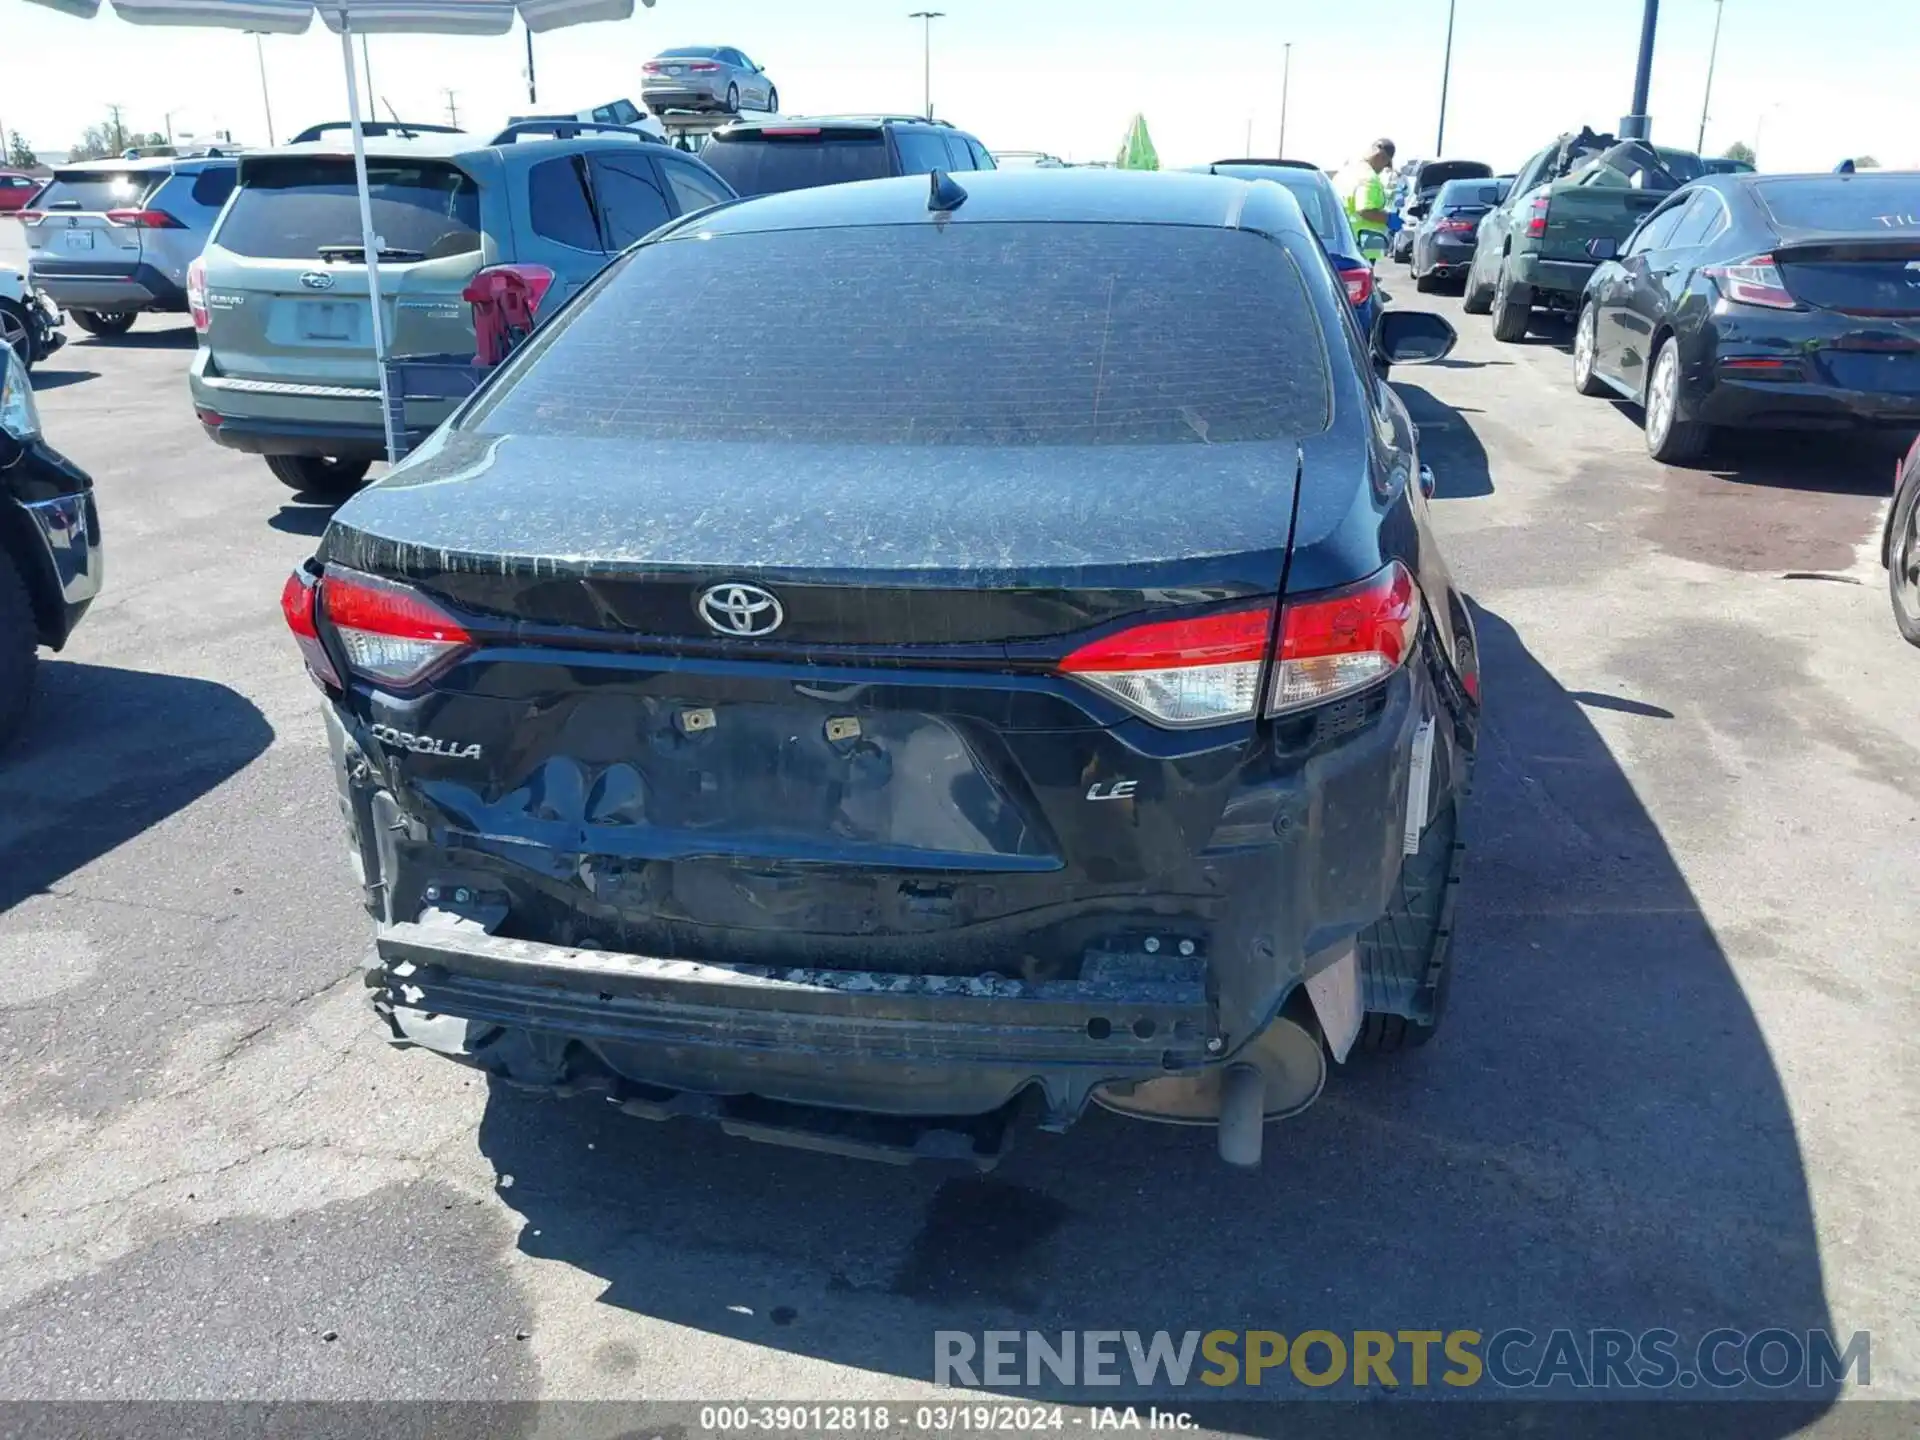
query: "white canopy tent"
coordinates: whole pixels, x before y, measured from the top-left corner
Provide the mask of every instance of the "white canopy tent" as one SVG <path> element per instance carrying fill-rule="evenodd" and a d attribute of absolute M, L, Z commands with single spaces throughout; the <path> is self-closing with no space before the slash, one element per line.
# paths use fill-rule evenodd
<path fill-rule="evenodd" d="M 633 14 L 635 0 L 110 0 L 117 16 L 133 24 L 207 27 L 259 32 L 304 33 L 316 15 L 340 37 L 369 287 L 373 336 L 388 459 L 398 459 L 396 427 L 390 396 L 386 334 L 379 278 L 380 239 L 374 232 L 352 35 L 357 34 L 497 35 L 509 32 L 517 16 L 532 33 L 590 22 L 626 19 Z M 102 0 L 30 0 L 82 18 L 94 18 L 102 7 Z"/>

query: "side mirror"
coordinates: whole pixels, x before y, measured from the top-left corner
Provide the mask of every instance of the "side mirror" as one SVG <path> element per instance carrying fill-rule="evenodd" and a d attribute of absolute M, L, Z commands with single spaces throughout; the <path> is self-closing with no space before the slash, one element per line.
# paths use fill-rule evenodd
<path fill-rule="evenodd" d="M 1384 250 L 1388 244 L 1388 236 L 1384 231 L 1368 228 L 1357 231 L 1355 238 L 1363 254 L 1373 250 Z"/>
<path fill-rule="evenodd" d="M 1600 263 L 1616 259 L 1620 252 L 1620 245 L 1614 238 L 1602 236 L 1590 239 L 1585 248 L 1589 256 Z"/>
<path fill-rule="evenodd" d="M 1417 203 L 1408 207 L 1408 214 L 1415 218 L 1423 218 L 1430 212 L 1430 205 L 1423 203 Z"/>
<path fill-rule="evenodd" d="M 1370 343 L 1376 361 L 1391 364 L 1428 363 L 1445 358 L 1457 344 L 1457 332 L 1443 316 L 1431 312 L 1404 310 L 1384 311 L 1375 322 Z"/>

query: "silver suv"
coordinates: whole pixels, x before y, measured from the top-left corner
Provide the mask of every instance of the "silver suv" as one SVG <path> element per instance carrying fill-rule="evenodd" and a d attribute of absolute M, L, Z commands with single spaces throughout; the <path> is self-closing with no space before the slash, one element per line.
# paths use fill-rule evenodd
<path fill-rule="evenodd" d="M 224 204 L 234 189 L 238 162 L 232 155 L 91 162 L 61 166 L 30 208 L 19 212 L 27 242 L 30 283 L 67 311 L 82 329 L 94 335 L 119 335 L 129 330 L 142 311 L 187 313 L 187 268 L 202 251 Z"/>
<path fill-rule="evenodd" d="M 353 159 L 343 136 L 330 126 L 315 129 L 322 138 L 248 156 L 241 166 L 240 186 L 194 271 L 190 291 L 201 345 L 188 371 L 193 405 L 208 436 L 225 447 L 264 456 L 273 475 L 294 490 L 341 494 L 355 488 L 386 450 Z M 383 247 L 379 260 L 384 326 L 391 356 L 467 362 L 477 353 L 474 320 L 463 291 L 484 268 L 512 264 L 535 279 L 540 315 L 551 313 L 625 247 L 679 216 L 736 198 L 732 188 L 701 161 L 629 128 L 561 119 L 516 121 L 494 137 L 369 125 L 367 164 L 374 228 Z M 418 445 L 458 404 L 452 396 L 402 396 L 401 448 Z"/>

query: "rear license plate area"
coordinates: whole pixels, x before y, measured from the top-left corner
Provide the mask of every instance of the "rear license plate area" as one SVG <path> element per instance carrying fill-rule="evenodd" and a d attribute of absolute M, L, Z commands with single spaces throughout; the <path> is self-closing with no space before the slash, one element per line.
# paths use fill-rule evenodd
<path fill-rule="evenodd" d="M 302 338 L 309 340 L 343 342 L 357 339 L 357 307 L 349 303 L 309 301 L 302 304 L 300 312 L 300 331 Z"/>
<path fill-rule="evenodd" d="M 71 251 L 92 251 L 94 243 L 93 232 L 89 230 L 69 229 L 63 233 L 63 247 Z"/>
<path fill-rule="evenodd" d="M 1837 387 L 1856 392 L 1920 397 L 1920 352 L 1828 352 L 1825 365 L 1830 380 Z"/>

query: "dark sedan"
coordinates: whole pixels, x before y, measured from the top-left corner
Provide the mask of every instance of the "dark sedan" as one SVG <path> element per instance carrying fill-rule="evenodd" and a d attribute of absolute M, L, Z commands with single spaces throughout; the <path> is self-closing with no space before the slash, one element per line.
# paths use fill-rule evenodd
<path fill-rule="evenodd" d="M 1413 232 L 1410 262 L 1417 290 L 1427 294 L 1456 278 L 1463 281 L 1474 256 L 1479 221 L 1505 198 L 1506 184 L 1494 178 L 1450 180 L 1439 189 Z"/>
<path fill-rule="evenodd" d="M 1480 707 L 1473 623 L 1430 532 L 1415 427 L 1367 358 L 1438 359 L 1454 341 L 1440 316 L 1389 312 L 1366 338 L 1288 191 L 1205 175 L 1033 170 L 883 180 L 761 196 L 675 223 L 622 254 L 409 460 L 346 504 L 285 588 L 284 612 L 317 681 L 379 958 L 368 980 L 391 1035 L 521 1085 L 607 1094 L 633 1115 L 711 1118 L 735 1133 L 852 1153 L 993 1163 L 1014 1119 L 1064 1129 L 1092 1102 L 1145 1119 L 1217 1126 L 1224 1159 L 1256 1163 L 1264 1124 L 1312 1103 L 1334 1058 L 1418 1044 L 1442 1016 L 1460 811 Z M 704 314 L 754 342 L 661 348 L 653 338 Z"/>
<path fill-rule="evenodd" d="M 1920 426 L 1920 173 L 1875 172 L 1852 175 L 1733 175 L 1705 177 L 1675 193 L 1640 223 L 1616 258 L 1608 241 L 1592 242 L 1601 264 L 1586 286 L 1575 338 L 1574 385 L 1584 395 L 1617 395 L 1644 404 L 1646 444 L 1654 458 L 1675 464 L 1700 458 L 1719 427 L 1792 429 Z"/>
<path fill-rule="evenodd" d="M 1309 162 L 1237 158 L 1192 168 L 1220 176 L 1279 184 L 1290 191 L 1339 276 L 1363 333 L 1369 331 L 1382 309 L 1373 263 L 1364 256 L 1329 176 Z"/>

